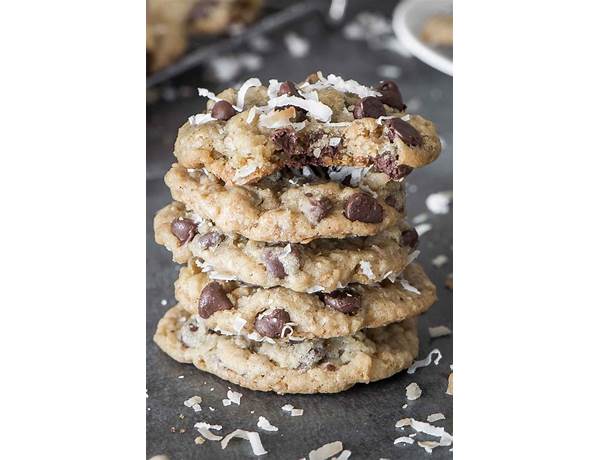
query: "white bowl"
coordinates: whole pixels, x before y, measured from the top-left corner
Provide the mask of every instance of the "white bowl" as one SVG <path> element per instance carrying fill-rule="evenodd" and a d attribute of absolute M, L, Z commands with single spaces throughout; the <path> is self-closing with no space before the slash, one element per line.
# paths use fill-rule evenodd
<path fill-rule="evenodd" d="M 432 46 L 422 41 L 420 37 L 422 29 L 427 19 L 433 15 L 446 14 L 452 15 L 452 0 L 404 0 L 395 9 L 392 22 L 393 29 L 397 37 L 410 53 L 422 61 L 440 71 L 452 76 L 453 72 L 453 68 L 452 49 L 447 50 Z"/>

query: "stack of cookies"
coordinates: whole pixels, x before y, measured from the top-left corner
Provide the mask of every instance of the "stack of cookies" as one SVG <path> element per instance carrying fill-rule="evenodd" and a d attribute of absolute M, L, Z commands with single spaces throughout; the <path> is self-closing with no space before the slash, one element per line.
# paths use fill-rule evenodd
<path fill-rule="evenodd" d="M 436 301 L 435 287 L 416 262 L 418 234 L 405 223 L 405 198 L 403 180 L 414 168 L 426 165 L 438 157 L 441 146 L 433 123 L 407 111 L 396 83 L 387 80 L 374 87 L 318 72 L 299 84 L 270 80 L 266 87 L 256 78 L 248 79 L 238 90 L 228 89 L 217 95 L 200 88 L 199 95 L 208 98 L 207 112 L 194 115 L 180 128 L 174 151 L 178 161 L 164 177 L 175 201 L 157 213 L 154 224 L 156 240 L 172 252 L 174 261 L 183 264 L 174 288 L 177 302 L 160 321 L 154 338 L 159 347 L 173 358 L 247 388 L 282 393 L 340 392 L 359 382 L 367 383 L 390 376 L 411 365 L 418 352 L 416 318 Z"/>

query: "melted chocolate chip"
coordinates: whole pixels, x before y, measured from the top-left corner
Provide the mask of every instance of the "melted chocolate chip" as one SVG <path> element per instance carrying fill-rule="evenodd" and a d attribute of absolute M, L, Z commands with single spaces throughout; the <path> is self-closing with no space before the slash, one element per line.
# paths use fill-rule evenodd
<path fill-rule="evenodd" d="M 359 192 L 351 196 L 350 196 L 346 203 L 344 213 L 345 217 L 352 221 L 358 221 L 366 223 L 379 223 L 383 221 L 384 214 L 383 207 L 371 196 L 363 192 Z"/>
<path fill-rule="evenodd" d="M 419 238 L 418 234 L 415 229 L 410 229 L 403 231 L 401 234 L 401 239 L 403 246 L 407 246 L 412 248 L 416 248 Z"/>
<path fill-rule="evenodd" d="M 188 324 L 188 329 L 193 332 L 195 332 L 199 329 L 197 324 L 191 322 L 189 323 Z"/>
<path fill-rule="evenodd" d="M 285 269 L 283 265 L 276 255 L 271 250 L 267 250 L 264 254 L 264 258 L 266 267 L 268 272 L 273 276 L 280 279 L 285 278 L 286 274 Z"/>
<path fill-rule="evenodd" d="M 404 207 L 399 203 L 395 196 L 391 195 L 390 195 L 385 198 L 385 203 L 397 210 L 398 212 L 402 212 L 404 211 Z"/>
<path fill-rule="evenodd" d="M 198 310 L 199 316 L 205 319 L 209 318 L 213 314 L 218 311 L 232 309 L 234 307 L 219 283 L 215 282 L 211 282 L 205 286 L 200 295 L 198 306 Z"/>
<path fill-rule="evenodd" d="M 210 232 L 203 235 L 196 240 L 200 248 L 204 250 L 217 245 L 226 237 L 218 232 Z"/>
<path fill-rule="evenodd" d="M 216 119 L 224 121 L 228 120 L 232 117 L 237 113 L 236 111 L 230 103 L 224 100 L 216 102 L 212 109 L 211 116 Z"/>
<path fill-rule="evenodd" d="M 272 140 L 279 149 L 283 150 L 283 152 L 290 156 L 295 155 L 300 149 L 300 144 L 297 133 L 293 129 L 289 128 L 282 128 L 274 131 L 271 137 Z"/>
<path fill-rule="evenodd" d="M 419 132 L 411 125 L 407 122 L 399 118 L 385 120 L 385 123 L 388 127 L 388 137 L 392 143 L 396 136 L 400 138 L 404 143 L 410 147 L 418 147 L 422 146 L 423 140 Z"/>
<path fill-rule="evenodd" d="M 306 194 L 310 205 L 308 212 L 308 216 L 311 222 L 318 223 L 324 218 L 328 216 L 333 208 L 333 204 L 331 200 L 327 197 L 323 197 L 317 198 L 312 196 L 312 194 Z"/>
<path fill-rule="evenodd" d="M 392 154 L 388 153 L 384 153 L 376 156 L 373 162 L 376 170 L 384 173 L 394 180 L 398 180 L 405 177 L 413 171 L 412 167 L 402 164 L 398 165 L 395 160 Z"/>
<path fill-rule="evenodd" d="M 281 333 L 286 323 L 290 323 L 290 317 L 287 311 L 280 309 L 274 309 L 271 313 L 264 315 L 258 315 L 255 320 L 254 325 L 255 330 L 261 335 L 272 338 L 281 337 Z"/>
<path fill-rule="evenodd" d="M 355 105 L 353 113 L 355 119 L 366 118 L 364 117 L 377 118 L 385 115 L 385 109 L 382 102 L 378 98 L 369 96 L 362 99 Z"/>
<path fill-rule="evenodd" d="M 176 236 L 181 245 L 187 243 L 192 240 L 195 235 L 197 231 L 197 227 L 195 223 L 191 220 L 186 218 L 175 218 L 171 223 L 171 230 L 172 234 Z"/>
<path fill-rule="evenodd" d="M 402 111 L 406 109 L 406 105 L 404 103 L 398 87 L 395 82 L 389 80 L 385 80 L 380 83 L 376 89 L 382 94 L 378 98 L 381 102 L 391 107 L 397 108 L 398 110 Z"/>
<path fill-rule="evenodd" d="M 290 96 L 296 96 L 300 97 L 300 95 L 294 83 L 290 81 L 285 81 L 283 82 L 282 82 L 277 93 L 277 96 L 287 95 Z"/>
<path fill-rule="evenodd" d="M 360 306 L 360 296 L 353 295 L 347 292 L 341 291 L 336 291 L 324 295 L 323 300 L 326 305 L 332 308 L 345 314 L 353 315 L 359 310 Z"/>
<path fill-rule="evenodd" d="M 325 369 L 328 371 L 336 371 L 337 369 L 337 368 L 334 364 L 330 363 L 328 363 L 325 365 Z"/>

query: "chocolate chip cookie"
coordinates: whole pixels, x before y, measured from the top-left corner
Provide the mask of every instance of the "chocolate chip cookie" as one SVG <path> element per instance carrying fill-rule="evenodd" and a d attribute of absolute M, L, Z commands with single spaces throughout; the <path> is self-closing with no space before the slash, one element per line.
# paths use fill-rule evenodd
<path fill-rule="evenodd" d="M 410 366 L 418 352 L 416 318 L 394 323 L 387 326 L 359 332 L 350 336 L 282 343 L 259 342 L 236 336 L 227 336 L 212 330 L 198 314 L 191 314 L 178 305 L 169 310 L 159 322 L 154 340 L 162 350 L 174 359 L 183 363 L 192 363 L 198 368 L 244 387 L 261 391 L 274 391 L 278 393 L 330 393 L 342 391 L 358 383 L 367 383 L 386 378 Z"/>
<path fill-rule="evenodd" d="M 418 237 L 412 229 L 404 224 L 370 237 L 358 237 L 343 239 L 318 239 L 304 245 L 285 243 L 274 244 L 252 241 L 238 235 L 223 233 L 211 222 L 188 213 L 182 204 L 175 202 L 160 210 L 154 219 L 155 239 L 171 251 L 176 262 L 185 263 L 195 257 L 211 278 L 237 280 L 251 285 L 266 287 L 282 286 L 299 292 L 332 291 L 352 283 L 371 284 L 380 282 L 392 275 L 403 271 L 416 249 Z"/>
<path fill-rule="evenodd" d="M 299 84 L 270 80 L 266 87 L 256 78 L 249 79 L 238 90 L 228 89 L 217 95 L 205 89 L 199 89 L 200 96 L 208 97 L 207 112 L 194 115 L 179 130 L 174 153 L 181 165 L 188 168 L 204 167 L 228 184 L 249 184 L 254 183 L 284 167 L 299 167 L 307 165 L 364 167 L 368 165 L 398 181 L 416 168 L 426 165 L 437 158 L 441 149 L 441 144 L 433 123 L 418 115 L 408 113 L 398 86 L 393 81 L 384 81 L 372 88 L 334 75 L 325 77 L 318 71 Z"/>
<path fill-rule="evenodd" d="M 436 299 L 436 289 L 418 264 L 413 263 L 401 274 L 372 285 L 351 284 L 344 288 L 331 292 L 302 293 L 279 287 L 265 289 L 233 281 L 213 280 L 192 262 L 181 269 L 179 277 L 175 284 L 175 296 L 180 305 L 191 313 L 200 315 L 209 328 L 223 334 L 249 337 L 261 341 L 265 336 L 260 332 L 271 319 L 277 310 L 284 310 L 286 321 L 278 321 L 279 327 L 274 331 L 272 326 L 268 337 L 281 341 L 333 337 L 351 335 L 362 329 L 378 327 L 413 317 L 427 310 Z"/>
<path fill-rule="evenodd" d="M 307 173 L 311 177 L 286 180 L 278 175 L 272 176 L 252 186 L 227 185 L 205 169 L 191 169 L 175 164 L 164 177 L 174 199 L 181 202 L 198 216 L 211 221 L 223 232 L 239 234 L 253 241 L 274 242 L 307 243 L 318 238 L 343 238 L 357 236 L 369 236 L 398 225 L 403 217 L 403 185 L 389 180 L 379 187 L 373 183 L 369 174 L 364 177 L 363 186 L 352 187 L 330 180 L 322 180 Z M 312 170 L 306 166 L 301 171 Z"/>

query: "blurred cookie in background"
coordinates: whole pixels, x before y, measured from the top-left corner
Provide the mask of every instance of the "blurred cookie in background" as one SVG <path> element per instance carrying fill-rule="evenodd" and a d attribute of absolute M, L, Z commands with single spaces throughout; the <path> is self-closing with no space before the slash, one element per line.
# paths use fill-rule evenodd
<path fill-rule="evenodd" d="M 147 51 L 147 65 L 149 73 L 165 68 L 184 54 L 188 46 L 190 37 L 204 35 L 218 35 L 249 23 L 255 20 L 263 4 L 263 0 L 147 0 L 147 39 L 146 43 Z"/>

